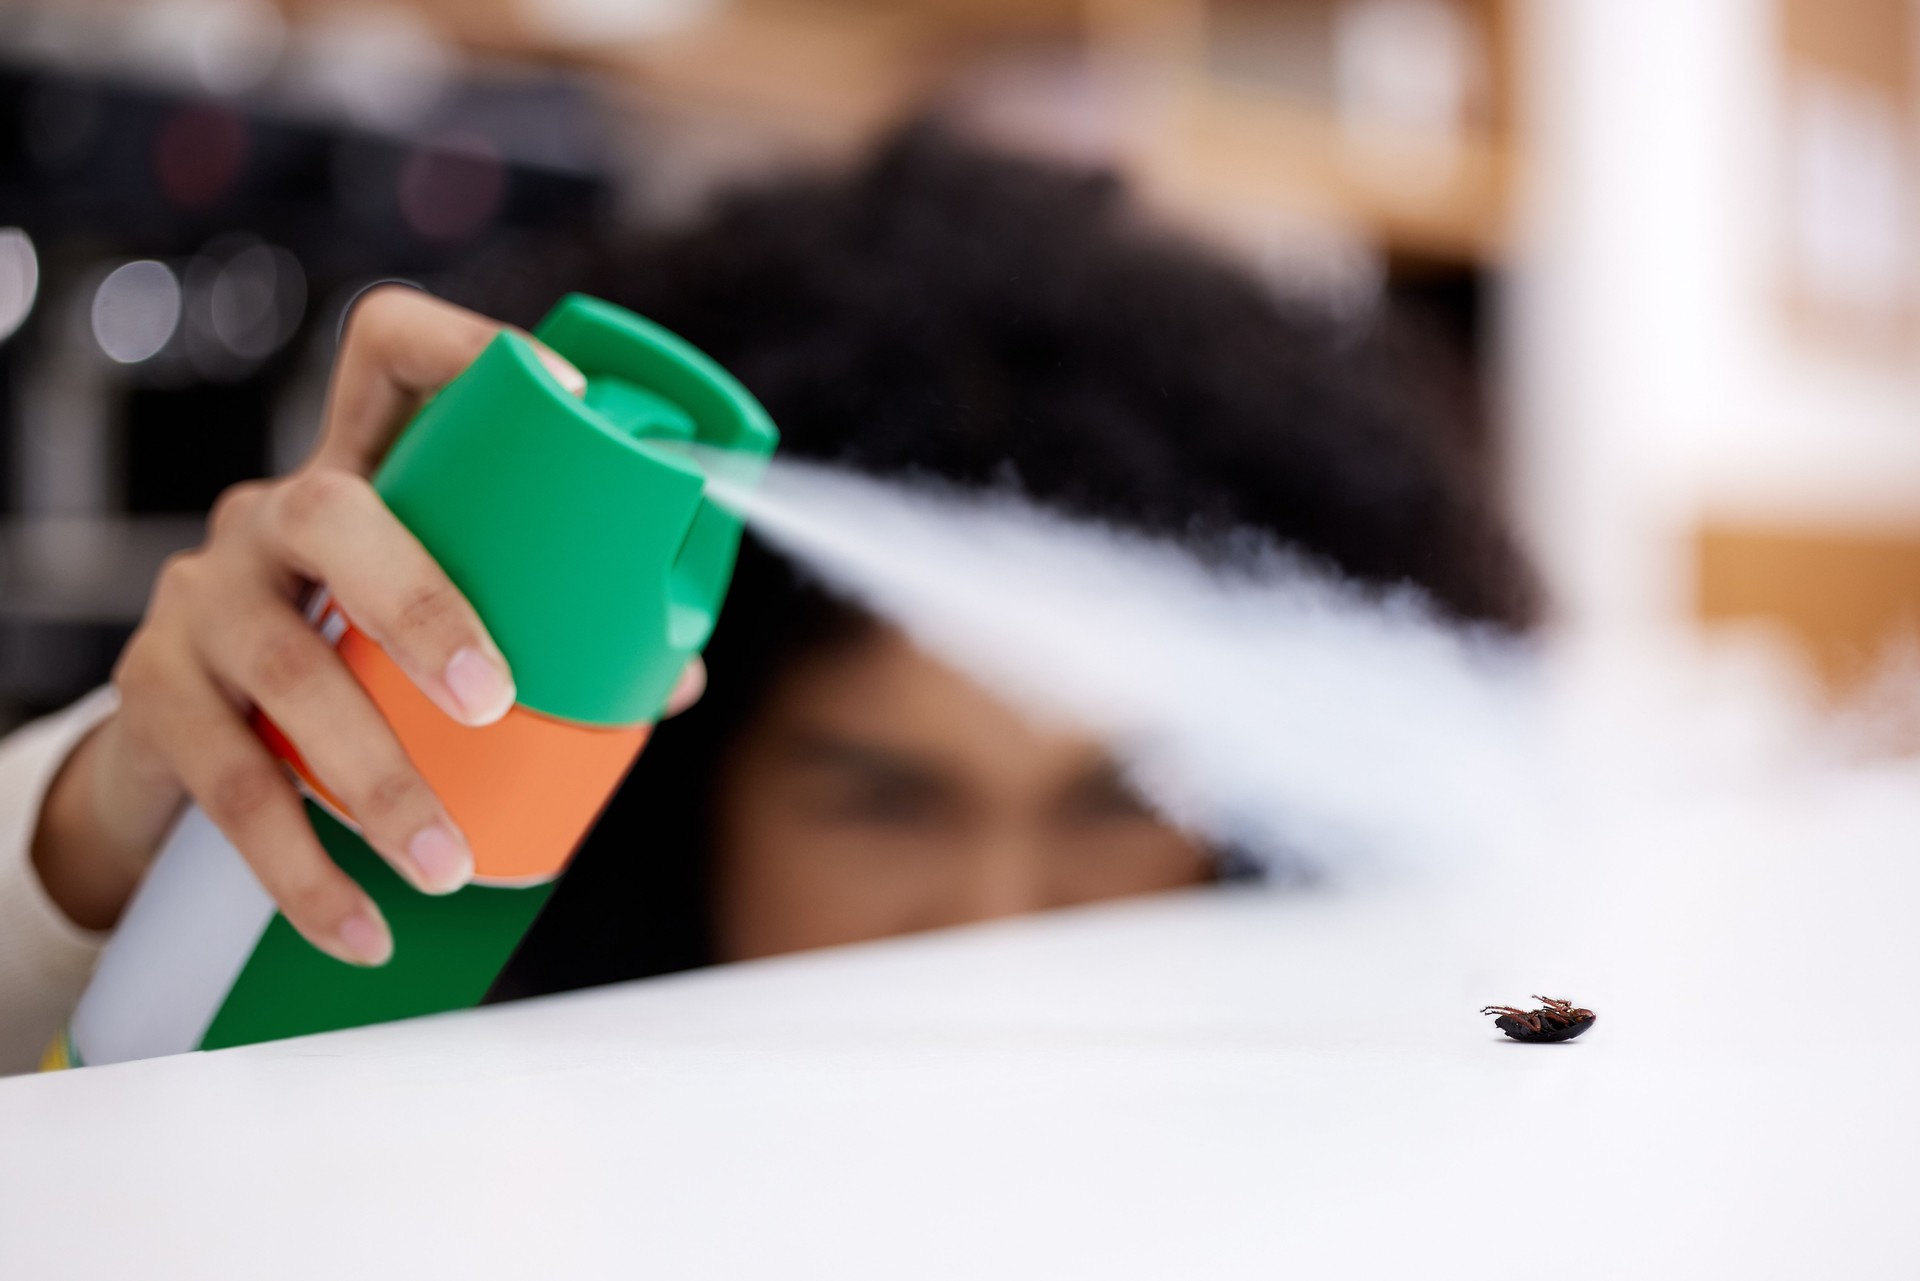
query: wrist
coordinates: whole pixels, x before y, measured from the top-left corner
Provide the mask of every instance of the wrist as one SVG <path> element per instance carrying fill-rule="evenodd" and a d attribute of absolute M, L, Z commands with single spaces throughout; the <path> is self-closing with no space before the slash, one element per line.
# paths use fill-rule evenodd
<path fill-rule="evenodd" d="M 51 901 L 76 927 L 102 931 L 115 925 L 155 853 L 177 803 L 177 798 L 165 806 L 166 816 L 160 823 L 146 822 L 129 831 L 111 803 L 114 791 L 105 763 L 112 754 L 116 718 L 112 717 L 87 732 L 62 763 L 44 794 L 29 853 L 35 873 Z"/>

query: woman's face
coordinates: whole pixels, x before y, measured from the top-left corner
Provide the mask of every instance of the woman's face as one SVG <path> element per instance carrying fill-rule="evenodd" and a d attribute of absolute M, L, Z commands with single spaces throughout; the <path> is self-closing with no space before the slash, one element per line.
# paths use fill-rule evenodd
<path fill-rule="evenodd" d="M 1210 877 L 1210 861 L 1198 842 L 1160 820 L 1132 795 L 1110 758 L 1092 740 L 1036 726 L 959 675 L 920 652 L 892 628 L 875 626 L 799 662 L 785 674 L 722 767 L 716 819 L 720 948 L 725 959 L 739 959 L 848 942 L 1193 884 Z"/>

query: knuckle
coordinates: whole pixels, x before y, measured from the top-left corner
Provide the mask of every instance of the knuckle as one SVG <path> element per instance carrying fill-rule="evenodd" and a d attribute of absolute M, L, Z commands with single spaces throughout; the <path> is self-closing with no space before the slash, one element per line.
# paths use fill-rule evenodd
<path fill-rule="evenodd" d="M 161 562 L 156 575 L 156 581 L 163 582 L 179 579 L 182 575 L 192 573 L 202 554 L 197 548 L 174 551 L 168 554 Z"/>
<path fill-rule="evenodd" d="M 268 700 L 283 698 L 298 692 L 312 683 L 332 659 L 331 653 L 312 635 L 289 628 L 276 628 L 257 644 L 252 675 L 253 692 Z"/>
<path fill-rule="evenodd" d="M 409 286 L 390 281 L 376 284 L 364 290 L 352 301 L 341 332 L 342 346 L 364 341 L 369 328 L 377 327 L 391 308 L 401 303 L 407 293 L 412 292 Z"/>
<path fill-rule="evenodd" d="M 418 308 L 434 301 L 433 295 L 420 287 L 395 280 L 381 282 L 367 288 L 353 299 L 340 332 L 340 352 L 373 352 L 389 344 L 408 326 L 418 320 Z"/>
<path fill-rule="evenodd" d="M 134 631 L 115 660 L 109 678 L 124 706 L 138 709 L 150 703 L 168 708 L 177 702 L 186 666 L 180 629 L 166 612 L 150 610 L 149 615 Z"/>
<path fill-rule="evenodd" d="M 292 529 L 311 528 L 357 501 L 363 482 L 347 471 L 330 467 L 316 467 L 303 472 L 285 482 L 280 497 L 280 517 L 283 524 Z"/>
<path fill-rule="evenodd" d="M 142 624 L 133 634 L 114 663 L 110 679 L 124 699 L 137 698 L 144 693 L 153 680 L 154 664 L 151 653 L 154 642 L 150 624 Z"/>
<path fill-rule="evenodd" d="M 415 773 L 406 769 L 392 769 L 376 779 L 365 790 L 356 807 L 360 821 L 371 828 L 397 825 L 422 810 L 429 793 L 424 781 Z"/>
<path fill-rule="evenodd" d="M 313 928 L 325 928 L 343 913 L 341 888 L 328 874 L 327 870 L 312 860 L 303 860 L 297 868 L 283 870 L 277 880 L 274 893 L 275 900 L 289 920 Z"/>
<path fill-rule="evenodd" d="M 236 528 L 244 525 L 260 503 L 267 486 L 260 481 L 245 481 L 227 488 L 216 499 L 209 513 L 207 525 L 210 537 L 216 539 L 230 536 Z"/>
<path fill-rule="evenodd" d="M 403 639 L 437 634 L 448 630 L 460 617 L 460 600 L 452 585 L 444 581 L 429 581 L 416 584 L 407 589 L 400 600 L 394 621 L 396 634 Z"/>
<path fill-rule="evenodd" d="M 155 577 L 151 606 L 156 609 L 170 607 L 176 599 L 193 591 L 204 569 L 204 554 L 197 549 L 171 553 L 164 559 Z"/>
<path fill-rule="evenodd" d="M 201 800 L 209 813 L 227 824 L 244 826 L 271 812 L 280 802 L 288 785 L 275 767 L 264 762 L 248 762 L 230 766 L 217 775 Z"/>

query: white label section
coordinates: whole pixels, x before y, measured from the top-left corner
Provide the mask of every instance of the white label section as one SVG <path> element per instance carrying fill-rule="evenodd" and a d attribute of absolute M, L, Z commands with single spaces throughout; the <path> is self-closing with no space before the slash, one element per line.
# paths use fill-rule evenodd
<path fill-rule="evenodd" d="M 196 1049 L 277 909 L 240 855 L 200 808 L 193 807 L 183 816 L 123 916 L 74 1015 L 71 1026 L 74 1045 L 83 1064 L 93 1065 L 169 1055 Z"/>

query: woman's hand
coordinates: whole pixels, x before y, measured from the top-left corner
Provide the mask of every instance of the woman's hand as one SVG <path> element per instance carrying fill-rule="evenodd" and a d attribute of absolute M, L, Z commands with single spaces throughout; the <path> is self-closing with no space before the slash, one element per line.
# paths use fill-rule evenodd
<path fill-rule="evenodd" d="M 299 612 L 307 586 L 323 582 L 358 628 L 381 645 L 435 704 L 464 724 L 485 725 L 503 716 L 514 701 L 513 676 L 470 605 L 375 493 L 367 478 L 425 398 L 467 367 L 502 326 L 412 289 L 389 285 L 362 297 L 349 319 L 334 372 L 321 444 L 306 465 L 285 479 L 236 485 L 216 503 L 205 544 L 169 560 L 114 673 L 121 706 L 69 757 L 44 804 L 32 854 L 43 883 L 60 908 L 82 927 L 105 928 L 117 918 L 188 795 L 195 799 L 239 850 L 288 920 L 318 947 L 343 960 L 376 966 L 392 955 L 391 935 L 373 902 L 323 851 L 304 814 L 301 796 L 247 723 L 258 707 L 294 742 L 309 765 L 357 818 L 369 843 L 414 885 L 430 893 L 448 893 L 469 881 L 471 849 L 346 666 Z M 557 354 L 535 346 L 554 373 L 578 395 L 586 380 Z M 701 675 L 694 666 L 676 692 L 674 711 L 697 698 Z"/>

